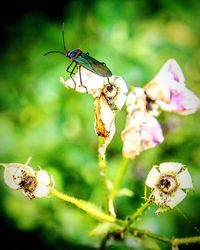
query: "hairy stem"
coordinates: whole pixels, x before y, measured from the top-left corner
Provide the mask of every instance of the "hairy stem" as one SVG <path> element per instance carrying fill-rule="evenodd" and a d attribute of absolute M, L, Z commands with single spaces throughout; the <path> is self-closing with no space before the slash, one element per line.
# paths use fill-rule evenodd
<path fill-rule="evenodd" d="M 103 212 L 98 208 L 94 205 L 93 204 L 86 201 L 80 200 L 70 196 L 64 194 L 60 192 L 53 188 L 52 187 L 51 192 L 50 190 L 51 194 L 60 199 L 70 203 L 81 209 L 87 213 L 91 216 L 101 221 L 106 221 L 111 223 L 115 222 L 115 218 L 113 216 L 106 214 Z"/>
<path fill-rule="evenodd" d="M 150 200 L 147 200 L 145 203 L 141 204 L 141 206 L 136 210 L 137 211 L 133 213 L 129 218 L 128 222 L 126 226 L 126 228 L 129 228 L 130 225 L 135 222 L 137 218 L 141 216 L 144 212 L 144 211 L 148 209 L 151 204 Z"/>

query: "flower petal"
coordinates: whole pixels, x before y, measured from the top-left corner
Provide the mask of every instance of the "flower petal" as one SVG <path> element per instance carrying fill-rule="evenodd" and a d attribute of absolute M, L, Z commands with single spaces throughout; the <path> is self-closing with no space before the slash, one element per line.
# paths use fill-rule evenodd
<path fill-rule="evenodd" d="M 65 81 L 62 76 L 60 79 L 61 82 L 65 87 L 74 89 L 78 92 L 83 93 L 88 93 L 93 94 L 100 89 L 102 89 L 104 85 L 104 80 L 105 78 L 98 75 L 88 70 L 83 67 L 81 67 L 73 77 L 73 80 L 71 77 L 70 79 Z M 80 79 L 80 75 L 81 73 L 81 77 Z"/>
<path fill-rule="evenodd" d="M 50 188 L 44 185 L 44 184 L 41 184 L 37 185 L 37 186 L 34 192 L 33 193 L 35 197 L 41 198 L 45 197 L 49 194 Z"/>
<path fill-rule="evenodd" d="M 105 138 L 105 142 L 99 149 L 99 151 L 103 159 L 105 156 L 105 152 L 107 147 L 111 141 L 115 133 L 115 113 L 113 112 L 108 104 L 106 99 L 104 95 L 101 95 L 95 99 L 94 105 L 95 109 L 95 130 L 98 136 Z"/>
<path fill-rule="evenodd" d="M 166 75 L 171 78 L 172 81 L 176 81 L 177 83 L 184 84 L 185 80 L 183 73 L 180 67 L 176 61 L 175 59 L 169 59 L 163 66 L 160 71 L 157 75 L 156 78 L 160 80 L 161 79 L 162 81 L 164 77 L 166 80 Z"/>
<path fill-rule="evenodd" d="M 171 84 L 169 87 L 168 91 L 170 94 L 170 99 L 168 100 L 166 100 L 158 96 L 156 102 L 160 107 L 163 110 L 171 112 L 175 112 L 181 115 L 186 115 L 191 114 L 197 111 L 200 107 L 200 99 L 190 90 L 184 86 L 179 84 L 175 85 Z"/>
<path fill-rule="evenodd" d="M 191 114 L 197 111 L 200 107 L 200 99 L 190 90 L 186 88 L 185 87 L 181 94 L 181 100 L 179 97 L 174 100 L 176 105 L 176 112 L 182 115 L 186 115 Z"/>
<path fill-rule="evenodd" d="M 19 169 L 14 167 L 6 167 L 4 171 L 4 180 L 7 185 L 11 188 L 14 189 L 18 189 L 20 188 L 19 184 L 21 179 L 19 176 L 19 172 L 17 175 L 17 171 L 19 171 Z M 22 175 L 21 173 L 20 177 Z"/>
<path fill-rule="evenodd" d="M 139 134 L 135 129 L 135 127 L 129 127 L 131 128 L 127 128 L 123 131 L 122 132 L 121 137 L 123 141 L 123 147 L 122 152 L 124 157 L 129 157 L 127 158 L 135 159 L 137 155 L 141 154 L 140 153 L 140 150 L 141 138 Z"/>
<path fill-rule="evenodd" d="M 104 138 L 108 136 L 112 125 L 115 117 L 115 114 L 111 109 L 104 95 L 102 95 L 97 98 L 96 98 L 94 103 L 95 113 L 95 127 L 97 135 L 104 137 Z"/>
<path fill-rule="evenodd" d="M 192 179 L 190 174 L 188 170 L 188 169 L 183 170 L 185 171 L 180 172 L 177 176 L 177 180 L 180 186 L 179 187 L 184 189 L 189 188 L 193 188 Z"/>
<path fill-rule="evenodd" d="M 165 162 L 167 163 L 162 163 L 159 165 L 159 169 L 161 173 L 161 174 L 166 173 L 170 173 L 170 172 L 174 173 L 178 173 L 183 166 L 181 163 L 171 162 Z"/>
<path fill-rule="evenodd" d="M 157 168 L 157 166 L 153 166 L 149 173 L 148 174 L 148 175 L 146 179 L 145 184 L 151 188 L 155 187 L 155 185 L 156 185 L 161 174 L 160 173 Z"/>
<path fill-rule="evenodd" d="M 38 183 L 46 185 L 49 185 L 51 180 L 50 179 L 50 178 L 46 170 L 41 170 L 37 172 L 36 177 Z"/>
<path fill-rule="evenodd" d="M 183 200 L 186 196 L 186 194 L 183 190 L 179 189 L 177 191 L 172 194 L 166 203 L 166 205 L 167 205 L 171 208 L 173 208 Z"/>
<path fill-rule="evenodd" d="M 20 187 L 19 185 L 22 180 L 22 178 L 25 171 L 26 173 L 26 174 L 31 176 L 35 176 L 35 172 L 34 171 L 31 167 L 24 164 L 18 163 L 2 163 L 1 165 L 5 167 L 4 174 L 4 179 L 5 183 L 11 188 L 14 189 L 19 189 Z"/>
<path fill-rule="evenodd" d="M 126 103 L 127 109 L 128 113 L 129 112 L 133 111 L 137 109 L 143 111 L 147 110 L 146 109 L 146 105 L 147 105 L 145 92 L 143 88 L 141 88 L 137 87 L 139 88 L 134 88 L 134 90 L 128 94 Z"/>

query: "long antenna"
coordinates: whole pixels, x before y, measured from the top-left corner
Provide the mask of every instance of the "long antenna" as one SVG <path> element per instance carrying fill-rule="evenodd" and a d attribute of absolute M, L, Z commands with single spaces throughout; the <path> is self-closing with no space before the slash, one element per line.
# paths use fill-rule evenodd
<path fill-rule="evenodd" d="M 64 21 L 62 24 L 62 36 L 63 44 L 65 51 L 67 51 L 66 48 L 65 43 L 64 30 Z"/>
<path fill-rule="evenodd" d="M 44 54 L 44 56 L 45 56 L 51 53 L 59 53 L 65 55 L 65 53 L 60 51 L 51 51 Z"/>

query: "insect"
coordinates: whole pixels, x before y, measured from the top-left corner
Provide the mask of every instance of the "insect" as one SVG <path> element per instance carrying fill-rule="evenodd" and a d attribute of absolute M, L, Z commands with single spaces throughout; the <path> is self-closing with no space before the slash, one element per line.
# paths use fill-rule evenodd
<path fill-rule="evenodd" d="M 64 25 L 63 23 L 62 30 L 62 34 L 63 44 L 65 52 L 59 51 L 56 50 L 45 53 L 44 55 L 47 55 L 51 53 L 59 53 L 64 55 L 72 61 L 66 70 L 70 75 L 76 87 L 76 83 L 73 78 L 75 70 L 77 69 L 79 70 L 80 82 L 83 87 L 87 89 L 82 83 L 81 72 L 81 67 L 83 67 L 92 72 L 102 77 L 107 77 L 108 79 L 111 75 L 112 77 L 112 72 L 110 70 L 106 65 L 104 62 L 101 62 L 90 56 L 89 53 L 85 53 L 78 48 L 71 51 L 67 51 L 65 44 L 64 33 Z M 109 83 L 109 78 L 108 81 Z"/>

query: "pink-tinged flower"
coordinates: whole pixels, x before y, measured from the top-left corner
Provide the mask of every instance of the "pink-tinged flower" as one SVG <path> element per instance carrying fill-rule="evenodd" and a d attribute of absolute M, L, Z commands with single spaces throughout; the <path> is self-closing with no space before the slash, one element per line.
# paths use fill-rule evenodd
<path fill-rule="evenodd" d="M 36 197 L 40 198 L 47 197 L 50 191 L 54 184 L 54 181 L 51 185 L 51 180 L 48 174 L 45 170 L 34 171 L 33 168 L 27 165 L 28 163 L 24 164 L 18 163 L 0 163 L 0 165 L 4 167 L 4 180 L 7 185 L 11 188 L 17 190 L 22 190 L 23 194 L 31 199 Z"/>
<path fill-rule="evenodd" d="M 73 77 L 74 78 L 65 81 L 61 76 L 60 80 L 63 85 L 68 88 L 71 88 L 78 92 L 92 94 L 95 99 L 94 103 L 95 123 L 95 130 L 97 135 L 102 137 L 105 139 L 105 143 L 98 149 L 101 154 L 102 158 L 104 158 L 106 149 L 108 145 L 111 141 L 115 133 L 115 114 L 114 110 L 121 110 L 125 102 L 127 97 L 126 95 L 128 91 L 125 81 L 121 77 L 115 76 L 111 76 L 109 79 L 98 75 L 93 73 L 82 67 Z M 81 73 L 81 78 L 79 77 Z"/>
<path fill-rule="evenodd" d="M 151 100 L 158 104 L 160 108 L 166 111 L 175 112 L 182 115 L 187 115 L 195 112 L 200 106 L 200 101 L 198 97 L 190 90 L 185 86 L 185 79 L 181 69 L 177 63 L 174 59 L 169 59 L 164 65 L 159 72 L 152 81 L 151 81 L 144 87 L 147 95 Z"/>
<path fill-rule="evenodd" d="M 158 108 L 159 108 L 157 104 L 148 99 L 148 96 L 147 96 L 145 91 L 144 88 L 136 87 L 128 94 L 126 102 L 127 110 L 128 113 L 138 111 L 142 111 L 148 115 L 154 116 L 158 116 L 159 114 Z"/>
<path fill-rule="evenodd" d="M 152 116 L 146 115 L 148 114 L 142 111 L 136 111 L 134 112 L 130 112 L 127 117 L 125 129 L 122 132 L 123 148 L 122 152 L 124 157 L 127 157 L 133 159 L 143 151 L 154 147 L 158 144 L 162 142 L 163 142 L 164 139 L 161 127 L 157 119 Z"/>
<path fill-rule="evenodd" d="M 182 190 L 189 189 L 193 188 L 192 180 L 187 168 L 184 167 L 181 163 L 171 162 L 165 162 L 167 163 L 162 163 L 158 166 L 153 166 L 149 173 L 145 182 L 146 185 L 152 189 L 150 197 L 153 202 L 161 208 L 156 212 L 161 212 L 166 208 L 174 208 L 178 204 L 186 197 L 186 193 Z"/>

